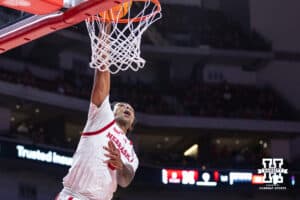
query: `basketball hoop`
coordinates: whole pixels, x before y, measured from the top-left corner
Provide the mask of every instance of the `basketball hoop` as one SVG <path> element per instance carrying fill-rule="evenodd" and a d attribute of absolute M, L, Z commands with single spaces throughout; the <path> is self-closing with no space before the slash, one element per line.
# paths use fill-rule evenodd
<path fill-rule="evenodd" d="M 156 21 L 161 18 L 161 6 L 158 0 L 132 0 L 129 7 L 127 2 L 121 3 L 118 8 L 120 8 L 116 14 L 116 8 L 112 8 L 103 14 L 103 13 L 90 17 L 85 21 L 91 41 L 92 56 L 91 57 L 90 67 L 99 69 L 101 71 L 110 71 L 110 73 L 115 74 L 120 71 L 124 71 L 130 68 L 134 71 L 137 71 L 145 66 L 145 60 L 140 56 L 141 52 L 140 48 L 142 35 L 148 27 Z M 125 12 L 123 8 L 126 6 Z"/>

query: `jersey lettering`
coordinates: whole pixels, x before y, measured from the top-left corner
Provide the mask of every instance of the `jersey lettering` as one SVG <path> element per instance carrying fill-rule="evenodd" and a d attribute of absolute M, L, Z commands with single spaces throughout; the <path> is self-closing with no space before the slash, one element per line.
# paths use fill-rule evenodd
<path fill-rule="evenodd" d="M 114 135 L 109 132 L 108 132 L 106 136 L 108 138 L 114 143 L 122 154 L 129 162 L 133 162 L 133 157 L 131 157 L 127 150 L 126 150 L 124 146 L 123 147 L 119 139 L 114 136 Z"/>

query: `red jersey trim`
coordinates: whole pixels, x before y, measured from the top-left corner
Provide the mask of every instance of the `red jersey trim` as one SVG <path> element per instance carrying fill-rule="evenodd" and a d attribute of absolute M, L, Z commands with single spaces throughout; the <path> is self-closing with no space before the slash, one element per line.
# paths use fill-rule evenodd
<path fill-rule="evenodd" d="M 92 132 L 88 132 L 82 133 L 82 136 L 91 136 L 95 135 L 100 134 L 112 126 L 115 122 L 115 120 L 114 120 L 107 125 L 99 130 Z"/>

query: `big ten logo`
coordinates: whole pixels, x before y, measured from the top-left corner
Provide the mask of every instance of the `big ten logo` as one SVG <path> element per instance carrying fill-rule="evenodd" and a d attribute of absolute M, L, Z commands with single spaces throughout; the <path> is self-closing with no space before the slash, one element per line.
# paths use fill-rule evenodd
<path fill-rule="evenodd" d="M 284 163 L 282 158 L 263 158 L 262 161 L 263 168 L 262 169 L 258 169 L 258 174 L 263 174 L 263 182 L 267 184 L 271 184 L 276 185 L 284 182 L 282 174 L 288 174 L 288 169 L 284 169 L 283 166 Z"/>

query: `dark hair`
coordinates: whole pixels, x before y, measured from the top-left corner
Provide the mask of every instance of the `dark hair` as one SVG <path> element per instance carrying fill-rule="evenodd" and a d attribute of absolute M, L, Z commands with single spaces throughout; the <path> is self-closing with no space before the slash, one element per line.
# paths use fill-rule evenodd
<path fill-rule="evenodd" d="M 132 131 L 134 128 L 137 122 L 137 121 L 136 114 L 130 128 L 127 130 L 127 134 L 132 133 Z M 125 103 L 127 102 L 121 102 L 115 101 L 110 104 L 111 106 L 112 112 L 114 110 L 115 106 L 119 103 Z M 126 104 L 132 105 L 128 103 Z"/>

